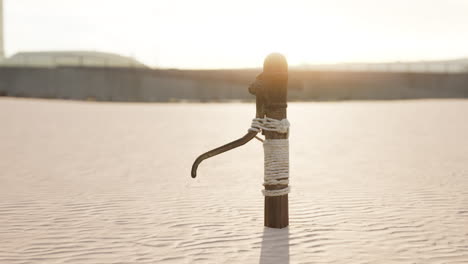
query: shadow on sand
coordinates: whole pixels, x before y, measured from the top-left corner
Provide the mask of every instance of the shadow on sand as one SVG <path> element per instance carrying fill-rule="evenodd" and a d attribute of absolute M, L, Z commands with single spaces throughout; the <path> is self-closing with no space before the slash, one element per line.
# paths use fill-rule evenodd
<path fill-rule="evenodd" d="M 260 258 L 260 264 L 289 263 L 289 228 L 276 229 L 265 227 L 263 233 Z"/>

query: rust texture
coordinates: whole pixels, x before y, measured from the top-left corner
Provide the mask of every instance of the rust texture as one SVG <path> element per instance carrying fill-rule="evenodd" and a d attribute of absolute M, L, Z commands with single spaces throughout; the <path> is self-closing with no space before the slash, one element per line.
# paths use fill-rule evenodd
<path fill-rule="evenodd" d="M 263 73 L 263 77 L 265 97 L 265 113 L 266 117 L 273 118 L 279 120 L 287 118 L 287 94 L 288 72 L 288 66 L 285 57 L 280 54 L 271 54 L 265 59 Z M 277 228 L 283 228 L 289 225 L 288 195 L 283 195 L 281 196 L 265 196 L 264 207 L 264 224 L 266 227 Z M 265 131 L 264 134 L 266 139 L 286 139 L 289 135 L 275 132 Z M 268 185 L 264 187 L 268 190 L 282 189 L 287 186 L 281 185 Z"/>
<path fill-rule="evenodd" d="M 256 81 L 249 86 L 249 93 L 256 95 L 256 118 L 262 118 L 267 117 L 279 120 L 287 118 L 286 112 L 287 104 L 288 64 L 284 56 L 280 54 L 274 53 L 268 56 L 264 62 L 263 72 L 257 76 Z M 288 195 L 281 196 L 265 196 L 265 216 L 264 225 L 268 227 L 277 228 L 282 228 L 287 227 L 289 223 L 288 208 Z M 196 177 L 199 164 L 204 160 L 243 145 L 255 138 L 258 132 L 249 131 L 246 135 L 239 139 L 209 151 L 199 156 L 193 164 L 191 172 L 192 179 Z M 289 135 L 280 133 L 268 131 L 264 131 L 265 139 L 286 139 Z M 264 187 L 269 190 L 281 189 L 288 186 L 282 185 L 268 185 Z"/>

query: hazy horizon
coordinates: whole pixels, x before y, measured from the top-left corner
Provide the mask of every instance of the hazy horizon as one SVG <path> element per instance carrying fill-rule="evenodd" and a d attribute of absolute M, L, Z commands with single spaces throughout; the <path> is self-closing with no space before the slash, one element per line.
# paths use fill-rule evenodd
<path fill-rule="evenodd" d="M 468 2 L 459 0 L 438 1 L 378 1 L 362 0 L 350 2 L 337 0 L 329 1 L 290 1 L 286 4 L 267 1 L 238 1 L 231 3 L 216 1 L 168 1 L 130 0 L 111 1 L 71 0 L 67 1 L 51 0 L 4 0 L 5 51 L 7 56 L 23 51 L 52 50 L 96 50 L 131 56 L 152 67 L 173 68 L 246 68 L 259 67 L 265 55 L 275 51 L 287 55 L 290 65 L 366 62 L 386 62 L 454 59 L 468 57 L 468 34 L 464 34 L 468 21 Z"/>

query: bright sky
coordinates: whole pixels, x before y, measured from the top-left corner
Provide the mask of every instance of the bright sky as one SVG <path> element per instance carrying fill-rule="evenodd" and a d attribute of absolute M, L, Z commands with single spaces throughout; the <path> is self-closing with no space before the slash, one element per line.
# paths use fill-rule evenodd
<path fill-rule="evenodd" d="M 292 0 L 284 1 L 262 0 L 235 0 L 231 1 L 213 0 L 4 0 L 5 24 L 5 41 L 7 56 L 20 51 L 55 50 L 92 50 L 112 52 L 134 57 L 150 66 L 178 68 L 214 68 L 259 67 L 265 56 L 271 52 L 280 52 L 286 55 L 291 65 L 306 63 L 314 64 L 344 62 L 364 62 L 446 59 L 468 57 L 468 0 Z"/>

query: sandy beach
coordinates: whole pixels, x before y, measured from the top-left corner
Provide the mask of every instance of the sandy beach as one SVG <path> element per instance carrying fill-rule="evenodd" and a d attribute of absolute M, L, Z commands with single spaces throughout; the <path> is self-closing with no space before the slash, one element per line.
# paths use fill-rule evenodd
<path fill-rule="evenodd" d="M 280 230 L 263 228 L 263 151 L 261 143 L 256 141 L 201 163 L 196 180 L 190 177 L 190 168 L 194 159 L 201 153 L 240 137 L 246 132 L 255 113 L 254 103 L 210 104 L 127 104 L 0 98 L 0 264 L 25 263 L 435 263 L 468 263 L 468 100 L 432 100 L 363 102 L 289 103 L 288 118 L 291 123 L 290 146 L 291 165 L 290 226 Z"/>

